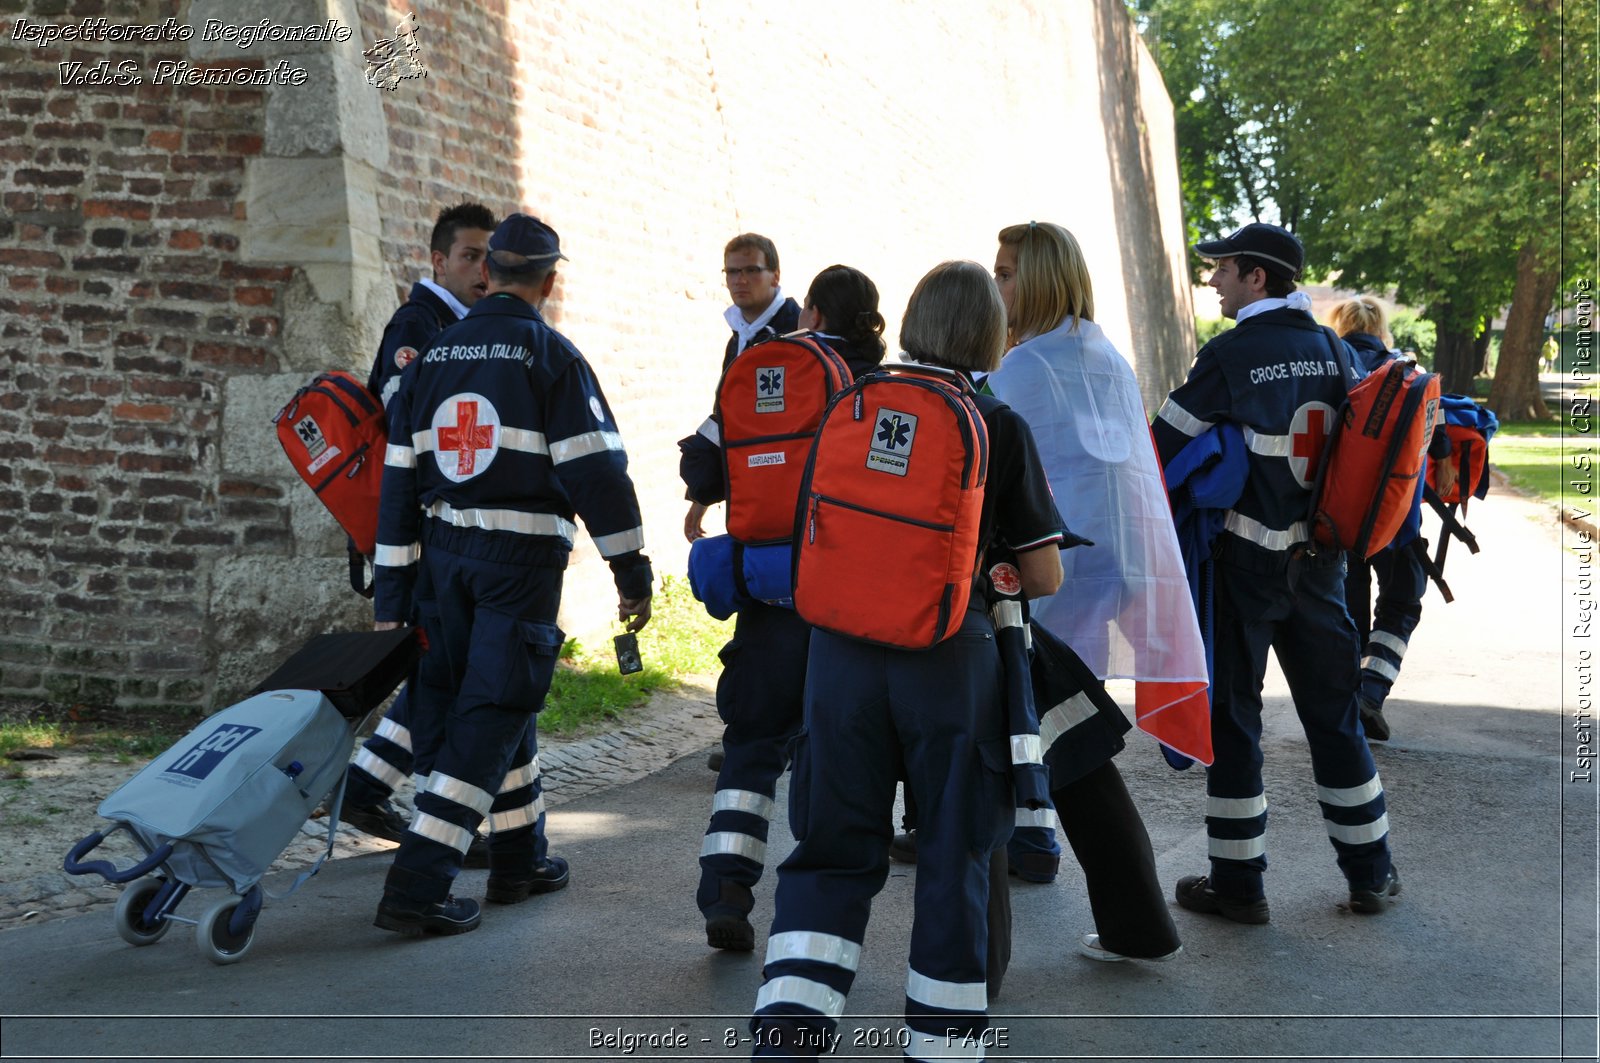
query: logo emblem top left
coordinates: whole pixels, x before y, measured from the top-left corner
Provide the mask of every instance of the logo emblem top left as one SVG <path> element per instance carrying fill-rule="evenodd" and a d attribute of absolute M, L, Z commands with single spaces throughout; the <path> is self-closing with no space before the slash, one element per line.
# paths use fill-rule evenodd
<path fill-rule="evenodd" d="M 435 409 L 431 424 L 434 435 L 434 453 L 439 471 L 450 481 L 460 483 L 483 473 L 495 459 L 500 445 L 501 423 L 496 409 L 489 399 L 476 393 L 459 393 L 444 400 Z"/>

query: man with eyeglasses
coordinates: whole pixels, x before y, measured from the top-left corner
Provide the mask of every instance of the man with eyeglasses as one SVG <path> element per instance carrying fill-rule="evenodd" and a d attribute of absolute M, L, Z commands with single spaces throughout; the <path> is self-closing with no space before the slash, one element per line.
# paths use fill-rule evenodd
<path fill-rule="evenodd" d="M 725 349 L 722 371 L 726 371 L 735 358 L 751 345 L 798 330 L 801 307 L 781 290 L 778 252 L 772 239 L 756 233 L 741 233 L 725 245 L 723 274 L 733 303 L 723 315 L 732 332 Z M 720 439 L 715 421 L 708 417 L 695 434 L 678 442 L 682 453 L 680 472 L 687 484 L 721 482 Z M 692 488 L 688 494 L 691 504 L 684 523 L 685 535 L 691 543 L 705 536 L 702 518 L 719 497 L 708 503 L 698 500 Z M 720 747 L 708 755 L 708 769 L 720 772 L 725 754 Z"/>
<path fill-rule="evenodd" d="M 763 340 L 798 330 L 800 307 L 792 298 L 785 296 L 780 286 L 779 258 L 775 245 L 769 238 L 755 233 L 743 233 L 730 240 L 724 251 L 724 275 L 733 304 L 724 314 L 732 333 L 726 348 L 723 370 L 747 347 Z"/>
<path fill-rule="evenodd" d="M 768 821 L 773 811 L 771 796 L 752 788 L 758 780 L 771 781 L 782 769 L 783 751 L 790 735 L 781 730 L 800 707 L 796 701 L 791 712 L 774 705 L 774 698 L 799 697 L 810 630 L 793 611 L 754 602 L 738 611 L 733 638 L 720 654 L 723 665 L 717 688 L 718 713 L 726 725 L 724 744 L 710 753 L 707 766 L 719 774 L 711 824 L 699 854 L 702 874 L 695 901 L 705 919 L 708 947 L 736 951 L 752 951 L 756 934 L 748 917 L 755 903 L 752 889 L 763 875 Z M 724 275 L 733 304 L 724 314 L 732 333 L 725 349 L 723 372 L 748 346 L 798 330 L 800 306 L 781 291 L 778 254 L 770 238 L 746 232 L 731 239 L 724 249 Z M 683 528 L 690 543 L 705 536 L 702 520 L 709 506 L 725 500 L 726 488 L 718 422 L 708 417 L 696 433 L 680 441 L 680 470 L 691 504 Z"/>

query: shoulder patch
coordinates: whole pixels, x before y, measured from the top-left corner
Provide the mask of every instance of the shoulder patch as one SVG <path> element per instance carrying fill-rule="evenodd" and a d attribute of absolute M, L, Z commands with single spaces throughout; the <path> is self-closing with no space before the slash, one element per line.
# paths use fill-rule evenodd
<path fill-rule="evenodd" d="M 589 401 L 589 407 L 596 421 L 603 425 L 606 421 L 604 409 L 597 396 L 591 395 Z"/>
<path fill-rule="evenodd" d="M 1002 562 L 991 567 L 989 573 L 990 579 L 996 591 L 1005 595 L 1012 596 L 1020 594 L 1022 589 L 1019 570 L 1010 563 Z"/>
<path fill-rule="evenodd" d="M 394 351 L 393 360 L 397 370 L 402 370 L 418 357 L 419 353 L 416 348 L 409 346 L 403 346 Z"/>

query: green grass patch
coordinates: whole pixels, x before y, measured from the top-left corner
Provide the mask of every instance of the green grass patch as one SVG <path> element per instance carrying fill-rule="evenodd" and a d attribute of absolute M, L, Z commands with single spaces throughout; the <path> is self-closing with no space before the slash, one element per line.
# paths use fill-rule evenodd
<path fill-rule="evenodd" d="M 638 636 L 644 671 L 627 676 L 619 674 L 611 643 L 591 647 L 572 639 L 564 646 L 539 723 L 540 731 L 557 736 L 570 736 L 594 730 L 624 717 L 629 710 L 645 703 L 655 691 L 677 687 L 684 676 L 710 673 L 718 667 L 717 652 L 731 635 L 732 623 L 713 620 L 692 596 L 685 578 L 666 576 L 653 599 L 651 621 Z"/>
<path fill-rule="evenodd" d="M 69 733 L 61 724 L 52 722 L 29 721 L 25 722 L 0 724 L 0 757 L 7 757 L 15 751 L 26 749 L 53 749 L 62 748 L 70 744 L 71 740 Z"/>
<path fill-rule="evenodd" d="M 1546 435 L 1529 435 L 1513 434 L 1502 431 L 1490 442 L 1491 463 L 1504 473 L 1515 487 L 1553 504 L 1561 504 L 1564 476 L 1570 467 L 1563 460 L 1561 439 L 1553 433 Z"/>
<path fill-rule="evenodd" d="M 1563 411 L 1551 404 L 1552 416 L 1542 421 L 1502 422 L 1491 444 L 1491 450 L 1501 438 L 1547 437 L 1558 438 L 1564 434 L 1570 439 L 1593 440 L 1600 429 L 1600 418 L 1593 412 L 1588 412 L 1575 417 L 1570 409 Z"/>

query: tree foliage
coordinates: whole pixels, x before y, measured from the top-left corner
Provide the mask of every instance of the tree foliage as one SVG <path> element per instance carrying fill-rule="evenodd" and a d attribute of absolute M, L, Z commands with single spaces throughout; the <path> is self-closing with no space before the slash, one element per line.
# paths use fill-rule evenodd
<path fill-rule="evenodd" d="M 1594 200 L 1594 5 L 1544 0 L 1321 0 L 1315 10 L 1263 0 L 1135 0 L 1131 5 L 1174 98 L 1184 195 L 1191 235 L 1211 234 L 1244 220 L 1275 221 L 1301 235 L 1312 271 L 1339 271 L 1341 286 L 1372 290 L 1395 289 L 1398 300 L 1421 307 L 1437 328 L 1447 387 L 1469 386 L 1483 346 L 1473 344 L 1493 315 L 1516 296 L 1525 315 L 1543 320 L 1558 282 L 1589 268 L 1594 250 L 1593 214 L 1561 208 Z M 1538 344 L 1510 336 L 1499 365 L 1537 364 Z M 1588 118 L 1562 127 L 1561 114 Z"/>

